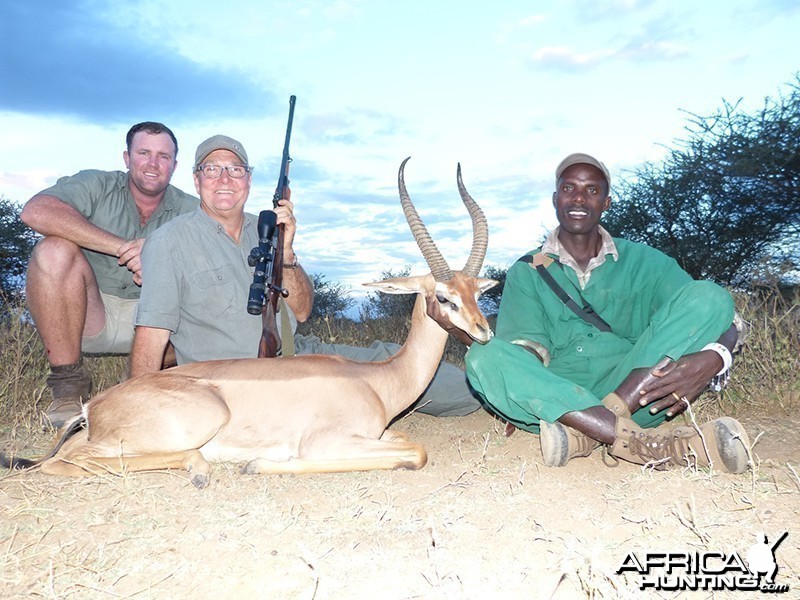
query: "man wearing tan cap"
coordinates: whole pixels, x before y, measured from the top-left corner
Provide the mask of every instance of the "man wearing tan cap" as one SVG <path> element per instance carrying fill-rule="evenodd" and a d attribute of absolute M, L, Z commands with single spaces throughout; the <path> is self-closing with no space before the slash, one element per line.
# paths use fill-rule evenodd
<path fill-rule="evenodd" d="M 252 173 L 247 154 L 241 143 L 227 136 L 215 135 L 201 143 L 197 148 L 194 167 L 194 183 L 200 198 L 200 208 L 175 220 L 146 243 L 142 255 L 142 269 L 149 282 L 143 289 L 135 320 L 136 329 L 130 366 L 131 377 L 158 370 L 161 356 L 169 341 L 174 344 L 177 364 L 222 358 L 255 357 L 261 333 L 261 315 L 250 315 L 246 310 L 249 287 L 253 278 L 247 259 L 251 250 L 258 245 L 257 217 L 244 211 L 251 187 Z M 294 252 L 293 244 L 296 228 L 292 202 L 284 197 L 275 210 L 278 224 L 284 225 L 284 286 L 290 293 L 285 302 L 301 322 L 310 315 L 313 299 L 313 288 Z"/>
<path fill-rule="evenodd" d="M 131 359 L 131 375 L 135 376 L 158 370 L 167 342 L 173 343 L 178 364 L 207 360 L 256 357 L 262 332 L 262 317 L 247 312 L 249 289 L 253 279 L 253 269 L 246 261 L 251 250 L 258 245 L 257 216 L 244 212 L 251 185 L 252 171 L 243 144 L 227 136 L 216 135 L 201 143 L 196 152 L 194 180 L 201 201 L 199 209 L 174 220 L 148 239 L 142 254 L 142 271 L 149 284 L 143 289 L 135 320 L 136 330 Z M 307 319 L 312 309 L 313 287 L 293 248 L 296 226 L 292 201 L 283 198 L 276 209 L 277 223 L 285 225 L 283 285 L 289 292 L 286 302 L 291 320 L 295 322 Z M 438 416 L 454 416 L 467 414 L 480 408 L 480 403 L 470 392 L 463 371 L 452 365 L 442 362 L 431 384 L 419 401 L 419 411 Z M 376 341 L 368 348 L 322 343 L 315 337 L 295 335 L 296 354 L 336 354 L 353 360 L 366 361 L 384 360 L 399 350 L 399 345 Z"/>
<path fill-rule="evenodd" d="M 731 353 L 737 341 L 733 300 L 727 291 L 711 282 L 693 280 L 673 259 L 648 246 L 613 237 L 600 225 L 601 214 L 611 206 L 609 171 L 602 162 L 589 155 L 580 153 L 567 156 L 557 167 L 553 203 L 559 224 L 540 247 L 522 256 L 508 271 L 494 338 L 486 345 L 472 345 L 466 357 L 468 380 L 493 411 L 515 427 L 539 434 L 545 465 L 564 466 L 571 458 L 589 456 L 595 448 L 605 445 L 610 456 L 639 464 L 650 464 L 658 468 L 712 465 L 719 470 L 737 473 L 747 470 L 749 446 L 747 435 L 737 420 L 720 418 L 698 428 L 663 423 L 680 414 L 710 385 L 725 378 L 732 362 Z"/>

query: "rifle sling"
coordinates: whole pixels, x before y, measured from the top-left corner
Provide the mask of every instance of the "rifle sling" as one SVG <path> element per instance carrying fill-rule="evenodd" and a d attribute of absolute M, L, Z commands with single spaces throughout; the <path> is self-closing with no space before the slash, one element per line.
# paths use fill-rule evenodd
<path fill-rule="evenodd" d="M 280 322 L 281 352 L 281 356 L 294 356 L 296 352 L 294 339 L 291 327 L 291 323 L 288 312 L 288 308 L 282 298 L 278 300 L 280 316 L 281 314 Z"/>
<path fill-rule="evenodd" d="M 547 270 L 545 264 L 540 260 L 535 260 L 535 257 L 531 255 L 525 255 L 519 259 L 519 261 L 531 264 L 544 281 L 562 302 L 564 305 L 586 322 L 592 325 L 601 331 L 608 332 L 612 331 L 610 325 L 601 318 L 579 292 L 577 292 L 583 306 L 581 306 L 561 287 Z"/>

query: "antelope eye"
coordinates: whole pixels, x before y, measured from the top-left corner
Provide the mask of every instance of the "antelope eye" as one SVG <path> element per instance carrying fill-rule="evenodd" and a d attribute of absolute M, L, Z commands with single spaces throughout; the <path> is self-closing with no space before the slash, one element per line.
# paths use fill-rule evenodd
<path fill-rule="evenodd" d="M 439 303 L 448 307 L 451 311 L 456 312 L 458 311 L 458 306 L 454 303 L 446 298 L 445 296 L 440 294 L 436 294 L 436 297 Z"/>

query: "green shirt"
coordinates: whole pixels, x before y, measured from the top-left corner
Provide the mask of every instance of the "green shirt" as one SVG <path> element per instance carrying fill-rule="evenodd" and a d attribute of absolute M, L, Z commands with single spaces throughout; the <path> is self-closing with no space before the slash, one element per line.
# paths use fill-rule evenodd
<path fill-rule="evenodd" d="M 547 269 L 561 287 L 580 304 L 578 292 L 611 327 L 613 333 L 601 332 L 568 309 L 541 278 L 532 264 L 518 261 L 509 269 L 499 311 L 496 332 L 497 337 L 510 342 L 523 339 L 540 343 L 548 350 L 552 359 L 563 371 L 581 373 L 586 369 L 586 359 L 604 359 L 627 354 L 651 323 L 653 315 L 674 296 L 677 291 L 693 280 L 671 257 L 646 245 L 614 238 L 618 254 L 616 261 L 610 257 L 594 269 L 584 289 L 580 289 L 577 275 L 574 270 L 555 261 Z"/>
<path fill-rule="evenodd" d="M 169 185 L 159 206 L 144 225 L 140 225 L 140 217 L 128 184 L 128 174 L 120 171 L 83 170 L 74 175 L 60 178 L 55 185 L 40 192 L 55 197 L 74 208 L 96 226 L 122 238 L 129 240 L 146 237 L 158 228 L 178 215 L 195 210 L 200 203 L 197 198 Z M 133 281 L 133 274 L 124 266 L 119 266 L 117 257 L 85 249 L 84 253 L 95 275 L 99 288 L 102 292 L 126 299 L 135 299 L 140 297 L 140 289 Z"/>

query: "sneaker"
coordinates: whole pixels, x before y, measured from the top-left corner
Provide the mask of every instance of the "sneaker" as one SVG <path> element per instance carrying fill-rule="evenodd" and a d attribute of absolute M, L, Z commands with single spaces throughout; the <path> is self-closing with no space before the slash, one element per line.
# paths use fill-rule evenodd
<path fill-rule="evenodd" d="M 544 464 L 549 467 L 564 467 L 572 458 L 589 456 L 593 450 L 601 445 L 599 442 L 574 429 L 564 425 L 559 422 L 551 423 L 544 421 L 540 421 L 540 440 Z"/>

